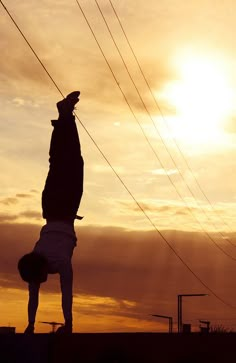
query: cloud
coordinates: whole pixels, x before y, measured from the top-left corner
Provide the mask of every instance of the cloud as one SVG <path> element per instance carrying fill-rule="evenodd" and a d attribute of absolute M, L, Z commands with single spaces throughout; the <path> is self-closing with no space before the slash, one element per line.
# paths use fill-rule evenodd
<path fill-rule="evenodd" d="M 129 232 L 119 228 L 101 228 L 89 226 L 78 229 L 77 233 L 78 237 L 78 246 L 75 252 L 75 272 L 80 274 L 80 280 L 79 287 L 83 290 L 89 281 L 88 287 L 92 283 L 91 287 L 98 293 L 102 285 L 106 285 L 110 279 L 111 289 L 118 292 L 121 288 L 121 284 L 126 284 L 125 280 L 121 279 L 119 284 L 112 285 L 112 277 L 116 280 L 123 275 L 128 279 L 136 279 L 145 286 L 145 280 L 148 274 L 153 273 L 157 279 L 164 275 L 168 276 L 168 271 L 169 267 L 166 263 L 168 259 L 171 264 L 173 269 L 178 266 L 182 270 L 181 264 L 175 257 L 155 231 L 149 231 Z M 4 257 L 12 255 L 12 246 L 15 245 L 15 254 L 18 250 L 22 254 L 27 250 L 33 247 L 34 243 L 38 238 L 40 227 L 32 225 L 2 225 L 0 227 L 4 253 Z M 203 257 L 205 254 L 204 249 L 212 251 L 211 257 L 209 256 L 204 268 L 206 269 L 210 268 L 210 261 L 216 261 L 220 259 L 219 252 L 206 242 L 203 234 L 172 231 L 163 231 L 163 233 L 174 246 L 181 246 L 183 254 L 190 258 L 193 251 L 197 255 Z M 121 295 L 116 298 L 126 299 L 125 295 Z M 128 295 L 132 291 L 133 287 L 127 290 Z M 91 277 L 98 282 L 92 282 Z M 135 292 L 139 295 L 139 290 Z"/>
<path fill-rule="evenodd" d="M 22 218 L 23 217 L 28 219 L 37 220 L 42 220 L 42 213 L 37 211 L 31 210 L 27 210 L 23 211 L 18 213 L 19 214 L 5 213 L 0 213 L 0 223 L 9 222 L 15 221 Z"/>
<path fill-rule="evenodd" d="M 144 211 L 149 212 L 154 212 L 158 214 L 165 213 L 169 215 L 189 215 L 189 209 L 185 205 L 181 206 L 176 203 L 171 204 L 169 201 L 166 205 L 164 201 L 157 201 L 157 202 L 150 200 L 151 201 L 143 202 L 139 202 L 139 204 Z M 126 201 L 121 201 L 123 202 L 117 202 L 127 210 L 134 211 L 140 213 L 140 209 L 138 205 L 134 203 Z M 190 209 L 194 211 L 195 210 L 199 211 L 199 208 L 197 208 L 191 207 Z"/>
<path fill-rule="evenodd" d="M 4 198 L 1 200 L 0 201 L 1 204 L 8 206 L 16 204 L 19 202 L 19 199 L 32 198 L 32 195 L 29 193 L 18 193 L 13 197 L 8 197 Z"/>
<path fill-rule="evenodd" d="M 31 193 L 36 194 L 41 193 L 39 191 L 35 189 L 31 189 L 30 191 Z"/>
<path fill-rule="evenodd" d="M 74 293 L 75 297 L 74 310 L 86 315 L 100 316 L 125 318 L 147 320 L 149 315 L 156 312 L 166 315 L 175 314 L 177 294 L 182 293 L 204 293 L 208 292 L 189 272 L 171 251 L 160 236 L 154 231 L 128 231 L 120 228 L 88 226 L 77 229 L 78 242 L 73 257 L 74 281 Z M 220 252 L 209 244 L 202 233 L 170 231 L 162 231 L 163 235 L 202 280 L 227 301 L 232 303 L 235 299 L 234 263 L 225 258 Z M 39 236 L 40 226 L 16 224 L 0 224 L 0 240 L 1 244 L 0 267 L 0 284 L 3 289 L 14 288 L 24 290 L 28 286 L 20 279 L 17 269 L 17 263 L 20 257 L 32 249 Z M 224 311 L 224 306 L 210 294 L 207 301 L 197 300 L 185 307 L 186 320 L 189 314 L 196 318 L 200 316 L 213 316 L 230 314 L 232 310 Z M 46 283 L 42 285 L 42 294 L 59 294 L 58 275 L 51 275 Z M 224 249 L 228 243 L 224 240 Z M 84 300 L 77 301 L 82 296 Z M 234 238 L 236 234 L 229 236 Z"/>
<path fill-rule="evenodd" d="M 10 205 L 14 205 L 14 204 L 18 203 L 18 201 L 16 197 L 9 197 L 5 198 L 1 200 L 0 199 L 0 203 L 8 206 Z"/>
<path fill-rule="evenodd" d="M 192 227 L 192 219 L 187 217 L 187 209 L 174 201 L 175 192 L 162 176 L 163 171 L 146 150 L 143 139 L 138 138 L 139 129 L 130 120 L 132 116 L 76 5 L 61 1 L 55 6 L 55 0 L 48 2 L 38 2 L 36 8 L 29 2 L 17 2 L 14 13 L 18 21 L 17 14 L 23 14 L 24 32 L 64 93 L 76 84 L 81 87 L 83 100 L 81 104 L 82 118 L 113 165 L 118 165 L 126 183 L 145 209 L 149 212 L 157 225 L 167 229 L 172 228 L 183 229 L 188 220 Z M 41 151 L 46 145 L 48 134 L 41 117 L 48 116 L 55 88 L 7 16 L 3 11 L 0 21 L 2 30 L 0 42 L 1 59 L 0 64 L 2 119 L 10 122 L 2 122 L 2 144 L 6 165 L 2 174 L 2 189 L 20 191 L 10 199 L 8 190 L 0 203 L 4 207 L 0 221 L 9 223 L 7 232 L 2 230 L 0 236 L 3 247 L 3 254 L 9 262 L 16 253 L 15 240 L 19 243 L 19 254 L 30 248 L 37 236 L 28 224 L 22 229 L 12 223 L 24 217 L 36 222 L 40 215 L 33 200 L 29 202 L 27 193 L 20 193 L 26 183 L 39 190 L 46 171 Z M 138 232 L 129 233 L 125 230 L 103 229 L 91 225 L 90 229 L 78 229 L 79 245 L 75 252 L 76 286 L 76 291 L 83 290 L 88 294 L 110 296 L 117 301 L 136 301 L 144 299 L 146 304 L 151 291 L 155 291 L 155 297 L 160 300 L 169 288 L 187 286 L 193 288 L 183 272 L 178 275 L 179 267 L 161 247 L 163 242 L 155 234 Z M 212 29 L 218 29 L 214 35 L 217 46 L 221 47 L 218 41 L 223 29 L 215 27 L 215 21 L 220 13 L 221 24 L 235 24 L 223 20 L 228 18 L 222 6 L 218 6 L 218 16 L 215 8 L 206 9 L 206 19 L 202 19 L 198 5 L 191 3 L 188 7 L 162 5 L 166 2 L 151 1 L 147 13 L 142 2 L 129 4 L 117 3 L 117 7 L 123 23 L 147 79 L 165 115 L 175 112 L 161 95 L 166 82 L 177 79 L 169 63 L 187 41 L 196 40 L 199 33 L 199 22 L 203 22 L 201 29 L 205 41 L 206 29 L 212 24 Z M 139 218 L 136 205 L 119 199 L 125 198 L 122 187 L 109 176 L 100 159 L 95 157 L 98 169 L 88 167 L 85 205 L 91 220 L 97 223 L 128 225 L 132 228 L 143 228 L 145 216 Z M 222 208 L 224 215 L 234 228 L 235 206 L 230 203 L 234 197 L 235 183 L 232 173 L 235 167 L 231 151 L 222 158 L 218 155 L 225 153 L 218 149 L 215 155 L 207 155 L 202 149 L 203 157 L 198 157 L 199 150 L 193 155 L 193 147 L 185 151 L 199 176 L 205 192 L 214 202 L 227 201 Z M 177 233 L 166 232 L 171 240 L 194 266 L 212 281 L 217 290 L 221 287 L 221 282 L 217 285 L 211 273 L 220 278 L 225 261 L 213 252 L 201 235 Z M 110 45 L 109 35 L 101 31 L 100 22 L 92 5 L 86 2 L 85 6 L 120 84 L 135 111 L 144 120 L 145 112 L 123 66 Z M 152 114 L 159 115 L 150 93 L 128 51 L 121 51 L 125 57 L 142 96 Z M 11 262 L 9 268 L 3 264 L 8 284 L 15 284 Z M 84 142 L 90 167 L 93 153 L 90 142 Z M 44 106 L 38 114 L 33 108 L 33 97 Z M 164 17 L 156 23 L 156 13 L 168 12 L 168 22 Z M 175 178 L 176 174 L 169 162 L 167 172 Z M 156 202 L 158 197 L 174 203 Z M 48 286 L 53 291 L 55 284 L 53 279 Z M 158 141 L 152 137 L 153 145 L 158 148 Z M 228 272 L 222 278 L 227 286 L 226 276 L 231 277 Z M 154 256 L 158 256 L 155 264 L 150 262 Z M 160 150 L 158 155 L 164 160 L 164 153 Z M 201 214 L 199 209 L 191 207 L 194 212 Z M 182 27 L 182 18 L 189 19 Z M 114 122 L 119 122 L 121 127 L 114 127 Z M 5 240 L 9 241 L 10 251 L 6 245 Z M 9 235 L 11 228 L 14 235 Z M 78 276 L 81 272 L 81 282 Z M 156 300 L 150 296 L 150 301 Z"/>
<path fill-rule="evenodd" d="M 110 174 L 111 172 L 111 170 L 109 166 L 108 165 L 104 165 L 94 164 L 96 165 L 92 165 L 91 168 L 93 171 L 99 174 L 100 173 Z M 118 174 L 120 174 L 124 173 L 124 167 L 120 166 L 115 166 L 115 169 Z"/>
<path fill-rule="evenodd" d="M 80 24 L 80 33 L 77 32 L 79 9 L 78 14 L 73 12 L 73 8 L 65 7 L 65 11 L 70 13 L 72 19 L 71 26 L 64 27 L 62 32 L 59 24 L 65 22 L 65 13 L 60 11 L 57 6 L 58 17 L 54 16 L 54 27 L 48 23 L 48 16 L 45 12 L 45 7 L 38 6 L 37 18 L 35 18 L 30 5 L 21 5 L 25 8 L 20 10 L 32 14 L 32 23 L 38 23 L 38 28 L 32 44 L 49 71 L 52 69 L 56 83 L 59 78 L 61 84 L 66 84 L 68 89 L 75 83 L 74 74 L 78 74 L 78 69 L 83 69 L 79 77 L 80 86 L 86 96 L 86 100 L 92 100 L 97 106 L 102 108 L 106 105 L 106 110 L 126 108 L 123 96 L 115 82 L 111 73 L 87 27 L 83 20 Z M 11 24 L 2 21 L 4 26 L 0 44 L 1 57 L 0 64 L 0 79 L 14 89 L 19 81 L 21 88 L 21 94 L 10 99 L 18 107 L 33 105 L 29 97 L 28 90 L 32 83 L 37 87 L 48 86 L 49 79 L 45 72 L 16 30 L 12 31 Z M 108 38 L 110 49 L 105 41 L 101 43 L 116 77 L 128 99 L 135 109 L 144 111 L 141 102 L 117 53 L 116 58 L 111 51 L 113 42 Z M 156 64 L 156 60 L 151 57 L 146 56 L 142 64 L 144 70 L 151 85 L 154 89 L 161 89 L 166 80 L 173 77 L 167 63 L 158 61 L 158 68 Z M 135 82 L 140 83 L 139 87 L 141 95 L 149 102 L 150 98 L 149 90 L 137 76 L 138 72 L 137 65 L 133 64 L 130 70 L 135 78 Z M 25 23 L 25 33 L 27 37 L 32 26 L 31 21 Z M 46 28 L 48 40 L 44 33 L 40 30 L 44 24 Z M 55 9 L 51 8 L 47 11 L 55 14 Z M 70 73 L 63 71 L 70 66 Z M 54 28 L 58 28 L 59 33 L 55 34 Z M 77 48 L 73 47 L 76 40 Z M 34 86 L 31 94 L 36 90 Z M 80 37 L 85 39 L 80 42 Z M 61 62 L 56 62 L 59 57 Z M 73 57 L 69 56 L 73 51 Z M 7 63 L 3 60 L 7 58 Z M 81 28 L 85 30 L 81 32 Z"/>
<path fill-rule="evenodd" d="M 30 198 L 33 196 L 30 194 L 23 193 L 20 193 L 16 194 L 16 197 L 19 198 Z"/>
<path fill-rule="evenodd" d="M 0 223 L 9 222 L 11 222 L 17 219 L 17 215 L 12 215 L 5 213 L 0 213 Z"/>
<path fill-rule="evenodd" d="M 14 104 L 18 107 L 21 107 L 25 105 L 25 100 L 19 97 L 17 97 L 12 100 L 13 104 Z"/>
<path fill-rule="evenodd" d="M 13 80 L 17 81 L 26 82 L 24 81 L 30 82 L 37 83 L 41 85 L 45 84 L 45 76 L 42 76 L 42 72 L 39 66 L 33 57 L 25 56 L 25 46 L 21 47 L 15 47 L 14 44 L 15 38 L 11 37 L 12 38 L 9 43 L 9 48 L 7 49 L 12 49 L 12 52 L 9 52 L 7 57 L 4 43 L 0 41 L 0 50 L 2 54 L 1 59 L 8 58 L 7 62 L 0 61 L 1 69 L 0 74 L 0 78 L 4 81 L 14 86 Z M 21 97 L 14 97 L 13 102 L 17 107 L 25 105 L 25 100 Z M 5 34 L 6 39 L 9 39 L 9 33 Z"/>
<path fill-rule="evenodd" d="M 35 204 L 34 197 L 35 192 L 30 192 L 28 193 L 16 193 L 14 197 L 7 197 L 0 200 L 0 205 L 1 203 L 4 207 L 4 212 L 0 213 L 0 223 L 16 221 L 18 222 L 22 222 L 25 218 L 35 220 L 40 220 L 42 219 L 41 212 L 38 211 L 33 209 Z M 31 199 L 30 201 L 28 200 Z"/>
<path fill-rule="evenodd" d="M 82 306 L 83 314 L 86 314 L 90 316 L 93 314 L 98 315 L 113 315 L 115 310 L 117 311 L 117 315 L 124 316 L 132 315 L 132 309 L 136 306 L 136 302 L 130 301 L 129 300 L 115 299 L 110 297 L 106 297 L 91 295 L 82 294 L 78 295 L 74 295 L 74 299 L 82 299 Z M 74 312 L 79 311 L 81 307 L 76 308 L 76 306 Z M 130 314 L 127 313 L 131 310 Z"/>
<path fill-rule="evenodd" d="M 31 210 L 27 210 L 25 211 L 20 213 L 19 217 L 26 217 L 28 219 L 32 219 L 41 220 L 42 218 L 42 213 L 41 213 L 37 211 Z"/>
<path fill-rule="evenodd" d="M 33 107 L 38 108 L 39 106 L 39 104 L 34 101 L 25 99 L 19 97 L 15 97 L 12 101 L 12 104 L 17 107 Z"/>
<path fill-rule="evenodd" d="M 161 175 L 159 176 L 164 175 L 164 176 L 169 175 L 178 174 L 179 172 L 179 171 L 175 169 L 171 169 L 167 170 L 160 168 L 162 169 L 155 169 L 150 172 L 154 175 Z"/>

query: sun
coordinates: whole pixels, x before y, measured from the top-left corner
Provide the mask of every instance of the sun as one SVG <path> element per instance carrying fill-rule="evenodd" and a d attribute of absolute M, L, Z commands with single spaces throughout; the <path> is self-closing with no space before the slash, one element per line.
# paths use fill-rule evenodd
<path fill-rule="evenodd" d="M 232 112 L 234 105 L 234 100 L 232 88 L 231 88 L 225 65 L 218 60 L 204 56 L 186 55 L 178 60 L 177 65 L 178 80 L 167 85 L 165 92 L 169 104 L 175 109 L 176 117 L 172 119 L 171 126 L 175 134 L 191 142 L 200 143 L 218 139 L 222 133 L 222 126 Z"/>

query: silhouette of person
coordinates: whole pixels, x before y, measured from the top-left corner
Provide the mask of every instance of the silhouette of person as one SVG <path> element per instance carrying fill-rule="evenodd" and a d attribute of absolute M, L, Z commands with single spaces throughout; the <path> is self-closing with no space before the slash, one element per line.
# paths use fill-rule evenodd
<path fill-rule="evenodd" d="M 72 333 L 72 295 L 73 273 L 71 260 L 74 248 L 77 240 L 74 229 L 74 219 L 82 219 L 76 215 L 79 206 L 83 192 L 83 168 L 84 164 L 81 152 L 79 137 L 73 113 L 74 108 L 79 99 L 80 92 L 76 91 L 71 93 L 64 99 L 56 104 L 59 114 L 58 120 L 52 120 L 53 130 L 51 140 L 49 154 L 49 170 L 44 189 L 42 193 L 42 206 L 43 216 L 46 220 L 46 224 L 42 227 L 39 239 L 34 246 L 33 251 L 25 255 L 19 260 L 18 267 L 21 276 L 23 280 L 28 282 L 29 293 L 28 310 L 28 325 L 24 333 L 34 333 L 34 327 L 36 314 L 38 306 L 38 300 L 40 284 L 46 281 L 48 273 L 50 274 L 59 273 L 62 297 L 62 309 L 65 321 L 65 324 L 56 331 L 60 333 Z"/>

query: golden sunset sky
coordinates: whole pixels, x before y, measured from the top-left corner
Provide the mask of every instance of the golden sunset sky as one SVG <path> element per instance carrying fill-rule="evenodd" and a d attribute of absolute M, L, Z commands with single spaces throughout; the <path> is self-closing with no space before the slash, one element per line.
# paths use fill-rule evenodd
<path fill-rule="evenodd" d="M 212 325 L 221 324 L 230 329 L 236 329 L 236 298 L 235 287 L 236 235 L 235 231 L 236 209 L 236 100 L 235 23 L 236 3 L 232 0 L 158 0 L 125 0 L 71 1 L 59 0 L 28 1 L 4 0 L 5 6 L 64 95 L 77 89 L 82 92 L 76 112 L 85 166 L 85 179 L 84 194 L 79 212 L 85 218 L 75 224 L 79 243 L 74 254 L 74 330 L 78 332 L 123 331 L 167 331 L 166 321 L 154 320 L 150 314 L 172 315 L 177 322 L 177 294 L 192 293 L 206 293 L 210 296 L 184 300 L 184 322 L 190 322 L 198 330 L 199 319 L 211 320 Z M 0 206 L 0 312 L 0 325 L 14 325 L 22 333 L 27 321 L 27 287 L 17 274 L 17 259 L 33 248 L 44 221 L 41 216 L 41 195 L 48 169 L 48 150 L 52 128 L 49 120 L 57 118 L 56 102 L 62 97 L 2 6 L 0 6 L 0 96 Z M 47 332 L 50 328 L 38 322 L 42 320 L 62 321 L 58 276 L 52 276 L 42 288 L 36 328 L 36 332 Z M 92 140 L 93 139 L 121 179 L 119 180 Z M 127 38 L 147 80 L 146 83 L 128 44 Z M 77 3 L 79 3 L 96 37 L 96 41 Z M 118 52 L 100 12 L 99 6 L 118 48 Z M 115 14 L 114 8 L 125 31 L 126 39 Z M 97 43 L 98 42 L 111 68 L 107 64 Z M 191 269 L 196 276 L 191 273 L 184 263 Z"/>

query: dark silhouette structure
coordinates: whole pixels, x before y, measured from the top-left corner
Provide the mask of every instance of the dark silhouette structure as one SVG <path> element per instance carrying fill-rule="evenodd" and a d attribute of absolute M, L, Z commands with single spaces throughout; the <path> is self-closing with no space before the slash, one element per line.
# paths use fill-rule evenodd
<path fill-rule="evenodd" d="M 23 280 L 29 282 L 28 325 L 24 333 L 33 333 L 36 314 L 38 306 L 38 299 L 40 284 L 46 281 L 48 273 L 59 273 L 62 296 L 62 308 L 65 320 L 65 324 L 56 331 L 62 333 L 72 333 L 72 291 L 73 273 L 71 261 L 74 249 L 77 240 L 74 229 L 74 219 L 82 219 L 76 215 L 83 192 L 83 159 L 81 155 L 81 150 L 79 137 L 73 113 L 74 108 L 79 99 L 80 91 L 75 91 L 70 94 L 64 99 L 56 104 L 59 114 L 58 120 L 52 120 L 53 130 L 51 140 L 49 154 L 49 170 L 44 189 L 42 193 L 42 204 L 43 216 L 46 220 L 46 224 L 41 228 L 40 237 L 32 252 L 22 257 L 18 264 L 19 271 Z"/>
<path fill-rule="evenodd" d="M 57 326 L 63 326 L 63 323 L 55 322 L 54 321 L 50 322 L 44 321 L 40 321 L 40 323 L 45 324 L 51 325 L 52 329 L 51 333 L 55 333 L 55 330 Z"/>
<path fill-rule="evenodd" d="M 142 332 L 130 333 L 120 333 L 77 333 L 69 335 L 51 334 L 37 334 L 33 337 L 23 334 L 1 334 L 0 339 L 1 362 L 8 363 L 85 363 L 235 363 L 235 333 L 206 334 L 198 333 L 189 334 L 167 333 Z"/>

